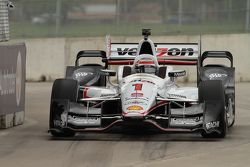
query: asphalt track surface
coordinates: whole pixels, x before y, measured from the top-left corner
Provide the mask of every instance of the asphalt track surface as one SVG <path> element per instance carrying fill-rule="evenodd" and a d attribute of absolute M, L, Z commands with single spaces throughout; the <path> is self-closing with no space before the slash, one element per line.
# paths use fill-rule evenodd
<path fill-rule="evenodd" d="M 250 83 L 240 83 L 236 85 L 236 108 L 237 114 L 235 126 L 229 130 L 227 138 L 219 140 L 210 140 L 201 138 L 199 134 L 172 134 L 149 132 L 147 130 L 133 131 L 121 133 L 119 130 L 108 133 L 90 133 L 80 134 L 73 138 L 65 139 L 54 139 L 47 132 L 48 126 L 49 104 L 52 83 L 27 83 L 26 92 L 26 119 L 24 125 L 5 130 L 0 130 L 0 166 L 5 167 L 92 167 L 156 167 L 160 166 L 165 167 L 169 166 L 174 167 L 182 166 L 187 167 L 246 167 L 250 166 Z"/>

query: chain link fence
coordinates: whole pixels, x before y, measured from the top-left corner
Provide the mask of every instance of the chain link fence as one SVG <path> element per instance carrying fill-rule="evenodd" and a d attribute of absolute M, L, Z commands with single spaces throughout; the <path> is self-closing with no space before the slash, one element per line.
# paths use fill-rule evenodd
<path fill-rule="evenodd" d="M 8 12 L 8 7 L 7 3 L 8 4 L 7 0 L 0 0 L 0 42 L 6 41 L 9 40 L 9 27 Z"/>
<path fill-rule="evenodd" d="M 153 29 L 153 35 L 183 34 L 196 34 L 219 33 L 243 33 L 250 31 L 249 24 L 250 0 L 161 0 L 83 0 L 12 0 L 16 8 L 10 11 L 9 15 L 10 19 L 11 35 L 12 38 L 62 37 L 74 37 L 97 36 L 103 36 L 107 34 L 113 35 L 139 35 L 142 27 Z"/>

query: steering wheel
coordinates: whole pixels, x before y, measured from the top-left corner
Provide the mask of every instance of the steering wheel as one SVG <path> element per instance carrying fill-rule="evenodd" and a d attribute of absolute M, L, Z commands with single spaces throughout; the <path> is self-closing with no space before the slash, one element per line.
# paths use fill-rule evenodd
<path fill-rule="evenodd" d="M 144 60 L 148 61 L 149 60 L 153 62 L 153 64 L 149 64 L 147 65 L 151 65 L 157 68 L 158 70 L 159 66 L 158 61 L 156 57 L 157 56 L 155 56 L 148 54 L 142 54 L 137 56 L 136 56 L 135 60 L 134 60 L 132 68 L 134 69 L 140 66 L 144 65 L 146 64 L 139 64 L 139 62 Z"/>

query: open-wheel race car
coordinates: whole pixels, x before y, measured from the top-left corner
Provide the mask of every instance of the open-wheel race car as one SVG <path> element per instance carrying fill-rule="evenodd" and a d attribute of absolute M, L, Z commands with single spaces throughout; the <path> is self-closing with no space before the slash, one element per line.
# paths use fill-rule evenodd
<path fill-rule="evenodd" d="M 76 132 L 92 132 L 105 131 L 114 126 L 124 126 L 135 127 L 139 125 L 151 126 L 159 129 L 164 132 L 199 132 L 203 137 L 210 138 L 225 138 L 229 127 L 233 126 L 235 119 L 235 88 L 233 58 L 230 52 L 226 51 L 207 51 L 202 54 L 199 51 L 199 47 L 198 43 L 154 43 L 149 39 L 150 29 L 143 29 L 142 33 L 143 39 L 138 43 L 107 43 L 107 51 L 89 50 L 80 51 L 77 56 L 75 66 L 68 66 L 66 70 L 66 74 L 65 78 L 55 80 L 52 88 L 49 127 L 49 131 L 53 136 L 62 137 L 74 136 Z M 186 70 L 175 70 L 172 65 L 187 65 L 196 66 L 197 70 L 197 87 L 181 87 L 177 85 L 176 78 L 186 76 Z M 103 64 L 79 64 L 79 58 L 98 57 L 102 60 Z M 207 58 L 212 59 L 228 59 L 231 65 L 204 63 Z M 110 65 L 120 65 L 117 72 L 109 69 Z M 117 75 L 117 83 L 112 83 L 109 77 Z"/>

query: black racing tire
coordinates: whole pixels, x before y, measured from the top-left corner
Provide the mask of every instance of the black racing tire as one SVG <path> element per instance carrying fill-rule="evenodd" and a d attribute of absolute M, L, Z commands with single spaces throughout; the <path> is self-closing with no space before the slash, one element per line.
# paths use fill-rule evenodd
<path fill-rule="evenodd" d="M 208 81 L 204 81 L 200 82 L 199 89 L 199 99 L 200 103 L 203 103 L 210 100 L 215 100 L 221 105 L 224 110 L 220 113 L 220 121 L 218 129 L 219 129 L 220 133 L 215 132 L 209 133 L 208 134 L 205 130 L 201 132 L 202 137 L 207 138 L 225 138 L 228 130 L 228 124 L 226 112 L 225 107 L 225 95 L 224 88 L 221 81 L 219 80 L 206 80 Z"/>
<path fill-rule="evenodd" d="M 75 102 L 77 101 L 78 89 L 78 84 L 77 80 L 71 79 L 56 79 L 53 84 L 51 96 L 51 99 L 62 99 L 62 100 L 66 99 L 70 101 L 71 102 Z"/>
<path fill-rule="evenodd" d="M 205 81 L 201 81 L 199 85 L 199 102 L 203 103 L 204 101 L 215 100 L 220 100 L 225 102 L 225 97 L 224 88 L 222 84 L 222 81 L 218 80 L 207 80 Z"/>
<path fill-rule="evenodd" d="M 56 79 L 54 82 L 52 89 L 51 98 L 50 113 L 49 128 L 51 129 L 55 129 L 54 123 L 55 117 L 59 116 L 60 113 L 57 113 L 57 110 L 53 109 L 53 100 L 68 100 L 71 102 L 77 102 L 78 90 L 78 83 L 76 80 L 70 79 Z M 55 137 L 73 137 L 75 134 L 75 132 L 68 130 L 56 129 L 58 130 L 50 130 L 51 135 Z"/>
<path fill-rule="evenodd" d="M 215 132 L 211 133 L 207 133 L 204 131 L 201 132 L 202 137 L 207 138 L 225 138 L 228 130 L 227 119 L 226 112 L 223 112 L 220 117 L 220 122 L 219 127 L 220 133 Z"/>

